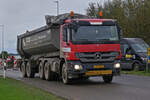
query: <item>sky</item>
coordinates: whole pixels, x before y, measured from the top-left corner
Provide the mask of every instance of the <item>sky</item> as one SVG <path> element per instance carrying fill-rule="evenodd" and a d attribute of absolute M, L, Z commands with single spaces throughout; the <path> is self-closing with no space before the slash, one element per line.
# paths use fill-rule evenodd
<path fill-rule="evenodd" d="M 10 53 L 16 53 L 17 35 L 22 34 L 27 30 L 29 30 L 29 31 L 40 27 L 45 25 L 45 15 L 55 15 L 57 14 L 56 3 L 53 2 L 56 0 L 0 0 L 0 25 L 4 25 L 4 48 Z M 59 0 L 59 8 L 60 6 L 59 14 L 68 13 L 73 10 L 76 13 L 86 14 L 86 10 L 88 6 L 89 3 L 92 2 L 96 3 L 98 2 L 102 2 L 105 0 Z M 2 49 L 2 27 L 0 27 L 0 53 Z"/>

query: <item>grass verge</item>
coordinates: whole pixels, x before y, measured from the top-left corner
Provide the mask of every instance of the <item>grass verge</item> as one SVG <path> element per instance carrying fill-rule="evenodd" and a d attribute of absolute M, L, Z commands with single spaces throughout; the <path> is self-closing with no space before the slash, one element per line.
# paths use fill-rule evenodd
<path fill-rule="evenodd" d="M 47 92 L 42 90 L 29 85 L 27 85 L 19 81 L 7 78 L 8 79 L 2 79 L 4 78 L 0 77 L 0 100 L 65 100 L 61 98 Z"/>
<path fill-rule="evenodd" d="M 133 75 L 146 76 L 150 76 L 150 72 L 148 73 L 144 71 L 121 71 L 121 74 L 129 74 Z"/>

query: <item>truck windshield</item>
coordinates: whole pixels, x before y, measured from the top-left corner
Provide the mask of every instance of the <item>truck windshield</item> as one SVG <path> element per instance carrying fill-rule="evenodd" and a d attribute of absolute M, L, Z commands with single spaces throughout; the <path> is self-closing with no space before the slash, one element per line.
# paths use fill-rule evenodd
<path fill-rule="evenodd" d="M 97 41 L 105 41 L 103 40 L 110 41 L 115 41 L 119 40 L 117 28 L 116 26 L 81 26 L 76 30 L 72 29 L 72 41 L 94 41 L 92 42 Z"/>
<path fill-rule="evenodd" d="M 135 43 L 131 44 L 131 46 L 134 50 L 136 52 L 147 52 L 147 48 L 149 48 L 149 45 L 145 43 Z"/>

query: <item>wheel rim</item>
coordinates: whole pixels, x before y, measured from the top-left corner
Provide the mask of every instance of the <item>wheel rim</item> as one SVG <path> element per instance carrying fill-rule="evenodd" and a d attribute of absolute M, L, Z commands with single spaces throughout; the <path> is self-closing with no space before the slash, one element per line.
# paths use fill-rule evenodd
<path fill-rule="evenodd" d="M 26 69 L 28 78 L 29 77 L 31 76 L 31 72 L 30 65 L 28 62 Z"/>
<path fill-rule="evenodd" d="M 43 70 L 42 63 L 40 63 L 39 70 L 40 78 L 43 78 Z"/>
<path fill-rule="evenodd" d="M 26 73 L 25 67 L 25 63 L 23 63 L 22 66 L 22 76 L 25 77 Z"/>
<path fill-rule="evenodd" d="M 47 80 L 49 79 L 49 65 L 50 64 L 46 63 L 44 69 L 46 81 Z"/>
<path fill-rule="evenodd" d="M 62 70 L 62 78 L 64 83 L 67 83 L 68 82 L 68 78 L 67 71 L 65 64 L 64 63 Z"/>

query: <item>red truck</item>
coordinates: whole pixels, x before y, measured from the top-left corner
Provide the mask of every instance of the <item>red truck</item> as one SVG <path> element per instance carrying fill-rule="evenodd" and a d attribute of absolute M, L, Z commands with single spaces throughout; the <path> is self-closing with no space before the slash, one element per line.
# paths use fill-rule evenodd
<path fill-rule="evenodd" d="M 57 76 L 61 78 L 64 84 L 68 84 L 74 79 L 84 79 L 93 76 L 102 76 L 104 81 L 104 82 L 108 83 L 112 82 L 113 76 L 120 74 L 120 65 L 121 53 L 120 49 L 121 29 L 117 23 L 117 21 L 112 19 L 94 19 L 84 15 L 78 14 L 74 14 L 72 11 L 70 15 L 69 13 L 56 16 L 46 16 L 46 21 L 47 25 L 32 31 L 28 31 L 23 34 L 18 36 L 17 47 L 18 52 L 22 58 L 20 64 L 23 77 L 34 78 L 35 73 L 39 73 L 41 79 L 52 80 Z"/>

